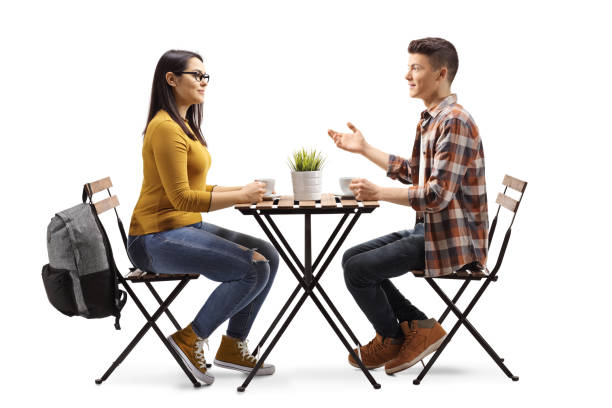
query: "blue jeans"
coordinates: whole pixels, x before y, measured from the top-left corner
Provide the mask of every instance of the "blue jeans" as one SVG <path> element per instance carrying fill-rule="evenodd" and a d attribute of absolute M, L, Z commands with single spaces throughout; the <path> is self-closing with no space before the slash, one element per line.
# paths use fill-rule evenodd
<path fill-rule="evenodd" d="M 197 335 L 207 339 L 219 325 L 229 318 L 227 335 L 243 340 L 247 337 L 254 321 L 273 283 L 279 263 L 279 256 L 274 247 L 266 241 L 208 223 L 201 222 L 184 227 L 140 236 L 128 236 L 128 254 L 133 264 L 140 269 L 156 273 L 181 273 L 200 274 L 214 281 L 221 282 L 209 297 L 192 322 L 192 328 Z M 264 256 L 268 261 L 253 261 L 254 250 Z M 242 249 L 238 245 L 248 248 L 248 250 Z"/>
<path fill-rule="evenodd" d="M 398 322 L 427 319 L 426 315 L 408 301 L 391 282 L 389 278 L 400 276 L 412 270 L 422 270 L 425 266 L 424 243 L 424 223 L 416 223 L 414 230 L 403 230 L 379 237 L 351 248 L 344 253 L 342 263 L 346 285 L 355 300 L 375 329 L 377 333 L 384 337 L 404 337 Z"/>

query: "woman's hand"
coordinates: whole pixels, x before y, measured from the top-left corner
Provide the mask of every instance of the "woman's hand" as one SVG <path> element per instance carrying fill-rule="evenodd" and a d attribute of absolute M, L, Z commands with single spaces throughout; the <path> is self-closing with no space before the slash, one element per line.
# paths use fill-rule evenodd
<path fill-rule="evenodd" d="M 337 147 L 350 152 L 362 154 L 364 151 L 367 144 L 362 134 L 352 123 L 348 122 L 347 125 L 353 133 L 340 133 L 330 129 L 328 130 L 328 134 L 333 140 Z"/>
<path fill-rule="evenodd" d="M 381 199 L 381 194 L 382 188 L 366 179 L 360 178 L 356 178 L 351 181 L 349 187 L 353 192 L 356 198 L 356 199 L 364 201 L 377 201 Z"/>
<path fill-rule="evenodd" d="M 255 181 L 244 186 L 240 191 L 244 198 L 243 203 L 258 203 L 262 201 L 265 193 L 265 183 Z"/>

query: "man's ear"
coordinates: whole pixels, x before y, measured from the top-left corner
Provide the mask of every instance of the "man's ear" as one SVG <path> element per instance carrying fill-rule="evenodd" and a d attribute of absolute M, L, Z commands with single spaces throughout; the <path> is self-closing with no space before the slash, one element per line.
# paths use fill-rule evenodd
<path fill-rule="evenodd" d="M 443 66 L 440 70 L 439 77 L 440 80 L 446 80 L 446 79 L 448 75 L 448 68 Z"/>
<path fill-rule="evenodd" d="M 166 80 L 169 85 L 173 87 L 177 86 L 176 81 L 176 77 L 173 72 L 167 72 L 165 76 Z"/>

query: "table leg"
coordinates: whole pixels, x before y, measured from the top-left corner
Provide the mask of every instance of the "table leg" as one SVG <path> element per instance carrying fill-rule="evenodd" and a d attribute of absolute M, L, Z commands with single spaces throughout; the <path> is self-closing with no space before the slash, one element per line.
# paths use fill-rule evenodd
<path fill-rule="evenodd" d="M 315 286 L 340 323 L 356 345 L 361 347 L 361 344 L 323 289 L 318 283 Z M 312 271 L 316 270 L 323 257 L 340 231 L 342 227 L 351 213 L 345 213 L 332 233 L 312 266 Z M 269 214 L 264 214 L 264 216 L 272 228 L 299 269 L 304 272 L 305 268 L 297 257 L 272 219 Z M 276 321 L 264 336 L 258 345 L 258 348 L 263 345 L 276 325 Z M 356 221 L 351 223 L 347 228 L 347 234 L 342 237 L 339 242 L 338 247 L 343 243 Z M 299 290 L 300 285 L 298 285 L 287 303 L 291 302 Z M 286 304 L 277 318 L 277 321 L 286 311 L 289 304 Z M 317 282 L 322 272 L 322 270 L 315 275 Z M 271 235 L 268 230 L 267 234 L 269 238 Z M 282 250 L 279 246 L 276 250 Z"/>
<path fill-rule="evenodd" d="M 375 381 L 360 359 L 355 353 L 344 336 L 329 315 L 322 304 L 312 290 L 315 286 L 323 294 L 326 301 L 343 325 L 351 335 L 357 344 L 359 344 L 354 335 L 331 301 L 322 289 L 317 283 L 353 227 L 361 213 L 357 212 L 328 257 L 312 282 L 307 283 L 300 275 L 290 261 L 282 247 L 278 243 L 258 214 L 255 214 L 255 218 L 283 259 L 300 283 L 285 305 L 260 343 L 262 344 L 278 322 L 297 293 L 301 285 L 305 292 L 300 299 L 258 362 L 238 391 L 243 392 L 246 388 L 278 341 L 305 301 L 306 297 L 310 296 L 313 301 L 355 361 L 357 362 L 363 372 L 375 389 L 381 388 L 379 384 Z M 306 256 L 304 272 L 308 270 L 312 271 L 310 252 L 311 229 L 309 216 L 306 221 Z M 290 248 L 272 221 L 270 217 L 265 215 L 285 245 Z M 331 243 L 328 239 L 327 248 Z M 339 230 L 339 225 L 333 235 Z M 343 217 L 342 224 L 347 218 Z"/>
<path fill-rule="evenodd" d="M 312 271 L 311 250 L 311 214 L 305 214 L 305 262 L 303 274 L 304 274 L 304 279 L 307 284 L 311 283 L 313 279 Z"/>
<path fill-rule="evenodd" d="M 377 383 L 344 337 L 323 306 L 316 296 L 311 290 L 307 290 L 302 296 L 281 327 L 278 332 L 264 352 L 253 369 L 245 380 L 242 385 L 237 388 L 237 391 L 244 392 L 246 388 L 269 355 L 305 301 L 308 296 L 310 296 L 338 337 L 349 352 L 349 353 L 358 364 L 366 377 L 375 389 L 379 389 L 381 386 Z"/>

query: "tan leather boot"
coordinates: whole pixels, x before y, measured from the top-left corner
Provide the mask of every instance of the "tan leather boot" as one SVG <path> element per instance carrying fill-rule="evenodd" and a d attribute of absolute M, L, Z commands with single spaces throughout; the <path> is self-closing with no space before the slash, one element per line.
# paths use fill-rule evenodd
<path fill-rule="evenodd" d="M 220 367 L 241 371 L 246 373 L 250 373 L 257 363 L 258 360 L 248 351 L 247 340 L 243 341 L 223 334 L 222 341 L 215 357 L 214 364 Z M 270 375 L 274 373 L 275 369 L 274 365 L 263 363 L 255 375 Z"/>
<path fill-rule="evenodd" d="M 377 333 L 374 339 L 364 346 L 362 346 L 358 349 L 354 349 L 354 353 L 358 355 L 367 369 L 374 369 L 383 366 L 387 362 L 395 358 L 399 351 L 402 344 L 402 339 L 388 338 L 383 339 L 381 335 Z M 348 360 L 350 365 L 359 368 L 359 366 L 349 353 Z"/>
<path fill-rule="evenodd" d="M 408 368 L 417 363 L 430 354 L 437 350 L 445 338 L 447 334 L 438 322 L 434 318 L 426 320 L 413 320 L 410 325 L 407 321 L 399 323 L 404 333 L 405 338 L 397 357 L 385 365 L 385 373 L 392 374 Z"/>
<path fill-rule="evenodd" d="M 203 346 L 205 343 L 208 347 L 208 341 L 196 335 L 190 324 L 187 327 L 169 336 L 168 339 L 170 344 L 194 376 L 199 380 L 207 384 L 212 384 L 215 378 L 207 372 L 206 361 L 204 355 Z"/>

